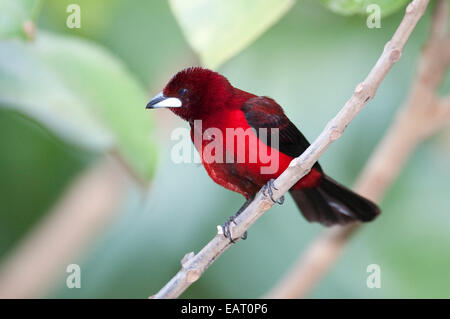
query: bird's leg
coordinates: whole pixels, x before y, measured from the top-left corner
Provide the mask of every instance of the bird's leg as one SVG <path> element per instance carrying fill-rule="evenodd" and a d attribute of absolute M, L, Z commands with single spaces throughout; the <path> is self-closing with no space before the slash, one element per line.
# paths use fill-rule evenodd
<path fill-rule="evenodd" d="M 266 192 L 268 193 L 271 200 L 275 203 L 277 203 L 281 205 L 284 203 L 284 196 L 282 196 L 278 199 L 280 200 L 274 200 L 273 195 L 273 189 L 278 190 L 274 185 L 274 179 L 270 179 L 262 188 L 262 193 L 267 197 Z"/>
<path fill-rule="evenodd" d="M 244 204 L 236 213 L 236 214 L 230 217 L 222 226 L 223 233 L 226 238 L 229 238 L 231 243 L 235 243 L 231 235 L 230 226 L 232 222 L 236 225 L 235 218 L 241 214 L 249 205 L 252 202 L 253 198 L 249 198 Z M 247 231 L 242 235 L 241 239 L 245 240 L 247 237 Z"/>

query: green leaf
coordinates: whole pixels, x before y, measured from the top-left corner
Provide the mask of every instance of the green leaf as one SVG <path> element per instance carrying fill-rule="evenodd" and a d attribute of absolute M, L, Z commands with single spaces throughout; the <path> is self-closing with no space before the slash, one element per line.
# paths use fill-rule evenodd
<path fill-rule="evenodd" d="M 27 37 L 25 30 L 27 27 L 27 23 L 31 22 L 35 17 L 37 12 L 40 5 L 40 0 L 0 0 L 0 39 L 20 36 L 21 37 Z"/>
<path fill-rule="evenodd" d="M 148 99 L 143 90 L 120 62 L 103 49 L 87 41 L 74 38 L 63 37 L 39 32 L 37 39 L 31 43 L 14 40 L 0 41 L 0 106 L 13 108 L 37 120 L 64 139 L 72 143 L 98 151 L 106 151 L 117 150 L 136 172 L 143 178 L 150 178 L 155 162 L 154 142 L 151 138 L 152 128 L 150 114 L 145 111 L 145 106 Z"/>
<path fill-rule="evenodd" d="M 334 12 L 344 15 L 355 15 L 353 14 L 368 15 L 367 6 L 372 4 L 379 5 L 381 10 L 381 16 L 385 17 L 397 11 L 403 7 L 409 0 L 321 0 L 322 3 Z"/>
<path fill-rule="evenodd" d="M 192 47 L 199 56 L 203 65 L 210 68 L 216 68 L 246 47 L 258 37 L 286 13 L 294 3 L 294 0 L 196 0 L 189 1 L 180 0 L 170 0 L 172 10 L 183 31 L 185 36 Z"/>

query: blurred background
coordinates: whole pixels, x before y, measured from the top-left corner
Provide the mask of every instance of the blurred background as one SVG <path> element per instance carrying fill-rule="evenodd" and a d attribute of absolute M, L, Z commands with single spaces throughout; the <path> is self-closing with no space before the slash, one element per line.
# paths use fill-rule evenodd
<path fill-rule="evenodd" d="M 402 19 L 406 1 L 390 1 L 383 9 L 381 28 L 367 28 L 365 8 L 348 1 L 180 1 L 77 0 L 81 16 L 81 28 L 69 28 L 66 23 L 72 12 L 65 11 L 72 0 L 22 1 L 0 1 L 0 297 L 84 298 L 145 298 L 157 292 L 180 268 L 180 261 L 186 252 L 197 252 L 216 234 L 216 225 L 220 225 L 244 203 L 243 197 L 217 186 L 199 164 L 176 164 L 171 161 L 170 149 L 177 142 L 170 139 L 172 129 L 188 125 L 166 110 L 151 112 L 144 109 L 146 104 L 178 70 L 191 65 L 206 65 L 225 75 L 233 85 L 256 94 L 269 96 L 277 100 L 311 142 L 351 95 L 355 86 L 365 77 Z M 381 204 L 383 214 L 354 237 L 333 269 L 310 295 L 315 298 L 413 298 L 450 297 L 450 141 L 450 132 L 443 132 L 419 146 Z M 282 206 L 275 206 L 249 230 L 249 238 L 233 246 L 181 297 L 189 298 L 257 298 L 269 291 L 323 227 L 303 220 L 291 198 Z M 430 17 L 430 11 L 419 23 L 398 62 L 381 85 L 376 96 L 321 158 L 320 162 L 331 177 L 351 186 L 407 95 L 420 51 L 427 37 Z M 366 288 L 366 266 L 380 264 L 382 285 L 379 289 Z M 81 288 L 68 289 L 66 266 L 77 263 L 81 269 Z M 450 92 L 450 79 L 448 75 L 441 88 L 441 94 Z"/>

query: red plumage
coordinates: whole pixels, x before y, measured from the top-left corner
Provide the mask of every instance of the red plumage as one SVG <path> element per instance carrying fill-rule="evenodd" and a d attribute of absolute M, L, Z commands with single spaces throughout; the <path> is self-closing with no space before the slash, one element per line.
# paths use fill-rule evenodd
<path fill-rule="evenodd" d="M 169 107 L 174 113 L 190 123 L 191 127 L 191 137 L 202 158 L 202 163 L 210 177 L 218 184 L 228 189 L 240 193 L 250 200 L 271 179 L 277 178 L 288 166 L 293 158 L 301 155 L 309 145 L 308 141 L 288 118 L 281 107 L 272 98 L 258 96 L 233 87 L 224 76 L 209 70 L 195 67 L 182 70 L 173 77 L 163 90 L 163 95 L 151 101 L 147 107 L 152 109 L 163 99 L 173 98 L 181 102 L 181 106 Z M 299 208 L 309 221 L 317 221 L 326 225 L 341 224 L 356 220 L 370 221 L 380 213 L 378 207 L 368 200 L 354 193 L 325 175 L 317 162 L 308 174 L 295 184 L 290 191 Z M 205 157 L 204 153 L 211 141 L 220 138 L 213 134 L 205 140 L 208 129 L 221 131 L 221 148 L 214 151 L 212 155 L 222 152 L 225 158 L 232 159 L 232 162 L 217 162 Z M 270 165 L 258 157 L 253 163 L 250 159 L 257 152 L 270 155 L 271 161 L 277 160 L 276 169 L 269 173 L 262 173 L 261 169 Z M 253 129 L 244 140 L 237 138 L 231 142 L 236 137 L 227 135 L 227 129 Z M 277 146 L 275 140 L 262 138 L 259 132 L 265 129 L 269 138 L 273 128 L 278 130 L 279 142 Z M 195 120 L 201 120 L 201 131 L 194 130 Z"/>

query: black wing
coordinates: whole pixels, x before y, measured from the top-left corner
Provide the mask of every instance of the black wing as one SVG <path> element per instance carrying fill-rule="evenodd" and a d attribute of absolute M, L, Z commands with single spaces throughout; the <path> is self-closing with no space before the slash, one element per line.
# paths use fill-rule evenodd
<path fill-rule="evenodd" d="M 259 137 L 259 128 L 266 128 L 268 132 L 265 144 L 276 149 L 285 154 L 292 157 L 298 157 L 311 145 L 304 136 L 288 118 L 284 113 L 283 109 L 272 99 L 268 97 L 256 97 L 250 99 L 243 105 L 242 110 L 244 113 L 247 121 L 250 126 L 255 129 L 258 137 Z M 279 145 L 276 147 L 271 145 L 270 132 L 271 128 L 279 128 Z M 323 172 L 317 161 L 313 167 L 318 171 Z"/>

